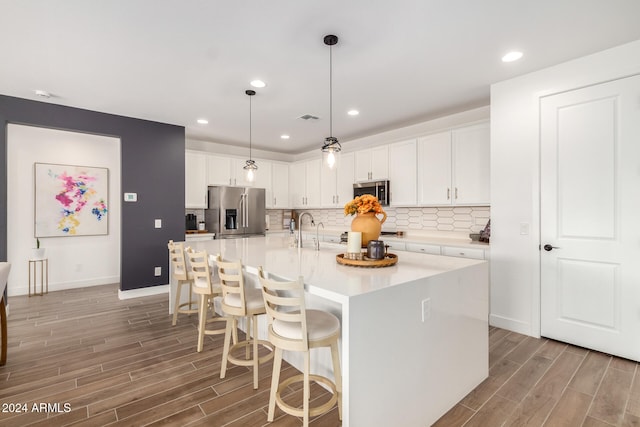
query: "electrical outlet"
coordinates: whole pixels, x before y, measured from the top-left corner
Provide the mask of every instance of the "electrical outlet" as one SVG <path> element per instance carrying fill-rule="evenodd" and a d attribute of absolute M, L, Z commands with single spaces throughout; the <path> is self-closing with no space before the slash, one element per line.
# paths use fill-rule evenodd
<path fill-rule="evenodd" d="M 431 302 L 430 297 L 426 299 L 422 300 L 421 304 L 422 314 L 422 322 L 424 322 L 430 319 L 431 313 Z"/>
<path fill-rule="evenodd" d="M 155 267 L 154 272 L 155 276 L 161 276 L 162 272 L 161 271 L 161 267 L 157 266 L 159 267 Z"/>
<path fill-rule="evenodd" d="M 162 220 L 160 219 L 155 219 L 154 224 L 155 228 L 162 228 Z"/>

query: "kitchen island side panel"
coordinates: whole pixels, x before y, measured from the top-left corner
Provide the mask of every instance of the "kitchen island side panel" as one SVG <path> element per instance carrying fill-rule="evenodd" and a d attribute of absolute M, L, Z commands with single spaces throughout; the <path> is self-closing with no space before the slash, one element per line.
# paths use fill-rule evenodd
<path fill-rule="evenodd" d="M 343 419 L 343 426 L 384 426 L 397 425 L 423 427 L 435 422 L 488 376 L 488 263 L 483 263 L 351 298 L 349 302 L 347 348 L 343 339 L 343 353 L 348 353 L 346 371 L 348 378 L 348 419 Z M 423 319 L 423 300 L 426 306 Z"/>

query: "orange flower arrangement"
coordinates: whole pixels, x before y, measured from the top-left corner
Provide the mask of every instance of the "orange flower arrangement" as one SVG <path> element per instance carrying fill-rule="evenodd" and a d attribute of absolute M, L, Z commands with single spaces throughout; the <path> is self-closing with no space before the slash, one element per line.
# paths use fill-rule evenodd
<path fill-rule="evenodd" d="M 361 214 L 370 212 L 379 213 L 385 213 L 381 205 L 378 200 L 378 198 L 372 195 L 368 194 L 364 194 L 355 198 L 349 202 L 344 206 L 344 212 L 345 216 L 348 215 Z"/>

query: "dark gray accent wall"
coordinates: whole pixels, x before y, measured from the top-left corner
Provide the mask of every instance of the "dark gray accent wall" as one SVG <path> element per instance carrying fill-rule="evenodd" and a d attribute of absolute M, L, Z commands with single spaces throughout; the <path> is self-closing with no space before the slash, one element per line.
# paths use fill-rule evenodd
<path fill-rule="evenodd" d="M 138 194 L 138 203 L 122 203 L 121 234 L 121 290 L 129 290 L 169 283 L 167 243 L 170 239 L 184 241 L 184 210 L 185 142 L 184 127 L 119 116 L 24 99 L 0 95 L 0 163 L 2 167 L 0 179 L 0 260 L 7 260 L 7 124 L 12 123 L 117 137 L 121 140 L 121 197 L 123 192 L 134 192 Z M 154 277 L 154 266 L 162 266 L 162 276 Z M 163 227 L 159 230 L 154 228 L 154 219 L 161 219 Z"/>

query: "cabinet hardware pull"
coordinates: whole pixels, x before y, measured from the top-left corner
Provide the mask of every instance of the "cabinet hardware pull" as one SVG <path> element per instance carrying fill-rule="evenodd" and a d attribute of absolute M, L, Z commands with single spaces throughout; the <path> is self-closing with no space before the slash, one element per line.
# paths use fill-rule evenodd
<path fill-rule="evenodd" d="M 455 191 L 455 198 L 457 201 L 458 195 L 458 189 L 456 186 Z"/>
<path fill-rule="evenodd" d="M 450 200 L 450 188 L 447 188 L 447 200 Z"/>

